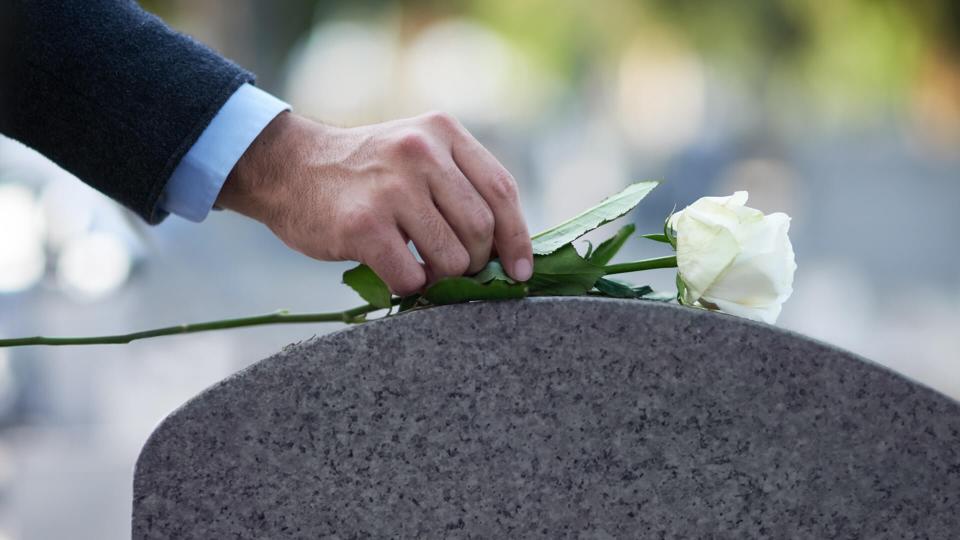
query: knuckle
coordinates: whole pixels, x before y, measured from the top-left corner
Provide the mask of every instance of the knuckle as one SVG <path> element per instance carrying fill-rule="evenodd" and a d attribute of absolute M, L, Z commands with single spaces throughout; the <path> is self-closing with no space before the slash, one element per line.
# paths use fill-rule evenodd
<path fill-rule="evenodd" d="M 505 258 L 512 259 L 518 259 L 522 257 L 529 257 L 531 254 L 531 242 L 529 234 L 525 227 L 507 227 L 496 232 L 497 251 Z"/>
<path fill-rule="evenodd" d="M 437 269 L 441 275 L 448 276 L 460 276 L 466 273 L 470 265 L 470 256 L 464 248 L 458 246 L 455 248 L 447 249 L 445 253 L 440 257 L 437 265 Z"/>
<path fill-rule="evenodd" d="M 469 254 L 464 248 L 459 248 L 456 252 L 451 261 L 453 271 L 455 275 L 462 275 L 466 273 L 469 268 L 471 262 Z"/>
<path fill-rule="evenodd" d="M 518 197 L 518 188 L 515 179 L 510 173 L 505 170 L 501 170 L 493 174 L 490 183 L 490 187 L 495 197 L 500 200 L 509 201 L 515 201 Z"/>
<path fill-rule="evenodd" d="M 432 269 L 440 276 L 454 276 L 462 275 L 468 267 L 470 262 L 469 254 L 443 219 L 438 215 L 434 217 L 423 216 L 423 224 L 426 232 L 422 239 L 422 244 L 417 245 L 418 249 L 423 248 L 421 252 L 425 254 Z"/>
<path fill-rule="evenodd" d="M 425 275 L 421 272 L 406 271 L 404 272 L 399 272 L 394 279 L 391 287 L 396 294 L 403 296 L 419 291 L 425 284 Z"/>
<path fill-rule="evenodd" d="M 481 208 L 474 212 L 470 219 L 468 227 L 473 240 L 485 241 L 493 236 L 495 227 L 495 220 L 491 211 L 483 205 Z"/>
<path fill-rule="evenodd" d="M 424 134 L 418 131 L 409 131 L 398 136 L 394 143 L 394 150 L 401 158 L 408 159 L 423 159 L 432 155 L 432 149 L 429 138 Z"/>
<path fill-rule="evenodd" d="M 444 132 L 449 132 L 459 128 L 459 122 L 451 115 L 442 111 L 432 111 L 425 114 L 424 117 L 425 122 L 431 126 Z"/>
<path fill-rule="evenodd" d="M 403 259 L 403 254 L 398 250 L 386 249 L 377 250 L 369 264 L 384 280 L 394 293 L 400 295 L 406 295 L 420 290 L 425 284 L 425 276 L 420 266 L 408 264 Z"/>
<path fill-rule="evenodd" d="M 372 199 L 377 206 L 388 208 L 396 206 L 405 196 L 409 188 L 408 183 L 408 177 L 403 175 L 395 174 L 382 179 L 378 183 L 377 188 L 372 191 L 371 195 Z"/>
<path fill-rule="evenodd" d="M 400 168 L 378 179 L 376 186 L 370 193 L 371 200 L 375 207 L 386 209 L 402 208 L 404 205 L 418 203 L 430 194 L 427 184 L 428 175 L 421 172 L 422 167 Z"/>
<path fill-rule="evenodd" d="M 526 256 L 530 257 L 531 247 L 531 241 L 530 236 L 526 228 L 517 228 L 516 230 L 510 231 L 505 235 L 506 237 L 504 245 L 514 253 L 516 257 Z"/>

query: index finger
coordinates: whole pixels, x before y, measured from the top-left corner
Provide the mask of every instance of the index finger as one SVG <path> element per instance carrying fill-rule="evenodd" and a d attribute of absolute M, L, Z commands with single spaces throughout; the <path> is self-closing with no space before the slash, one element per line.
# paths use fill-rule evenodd
<path fill-rule="evenodd" d="M 495 218 L 494 239 L 496 249 L 507 272 L 514 280 L 527 281 L 532 276 L 532 247 L 529 233 L 521 209 L 518 189 L 515 179 L 492 154 L 464 129 L 453 141 L 453 159 L 459 168 L 470 181 L 486 202 Z"/>

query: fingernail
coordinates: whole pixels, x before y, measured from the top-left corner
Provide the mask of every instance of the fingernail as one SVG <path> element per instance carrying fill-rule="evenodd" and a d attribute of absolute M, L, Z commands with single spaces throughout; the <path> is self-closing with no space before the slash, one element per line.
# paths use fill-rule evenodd
<path fill-rule="evenodd" d="M 514 270 L 514 279 L 521 281 L 528 281 L 532 275 L 532 265 L 529 259 L 525 258 L 521 258 L 515 263 Z"/>

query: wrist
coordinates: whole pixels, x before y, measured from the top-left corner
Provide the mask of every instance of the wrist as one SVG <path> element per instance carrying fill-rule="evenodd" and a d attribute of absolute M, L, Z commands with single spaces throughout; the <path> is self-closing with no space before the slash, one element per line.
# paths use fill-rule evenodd
<path fill-rule="evenodd" d="M 279 206 L 277 200 L 280 194 L 285 170 L 283 166 L 291 150 L 292 132 L 296 130 L 297 118 L 287 111 L 280 113 L 264 128 L 239 159 L 229 174 L 216 200 L 216 206 L 234 211 L 261 222 L 268 223 Z"/>

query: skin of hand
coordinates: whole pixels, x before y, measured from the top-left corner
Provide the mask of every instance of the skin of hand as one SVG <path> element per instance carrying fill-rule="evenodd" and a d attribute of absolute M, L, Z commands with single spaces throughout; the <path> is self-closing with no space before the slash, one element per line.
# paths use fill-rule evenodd
<path fill-rule="evenodd" d="M 511 278 L 525 282 L 532 274 L 532 246 L 520 206 L 517 184 L 508 171 L 450 115 L 437 113 L 356 128 L 332 127 L 286 112 L 274 119 L 260 134 L 231 171 L 216 204 L 262 222 L 289 247 L 319 260 L 355 260 L 369 265 L 397 295 L 412 294 L 440 277 L 472 274 L 482 269 L 495 250 Z M 410 239 L 425 262 L 421 264 L 407 246 Z"/>

